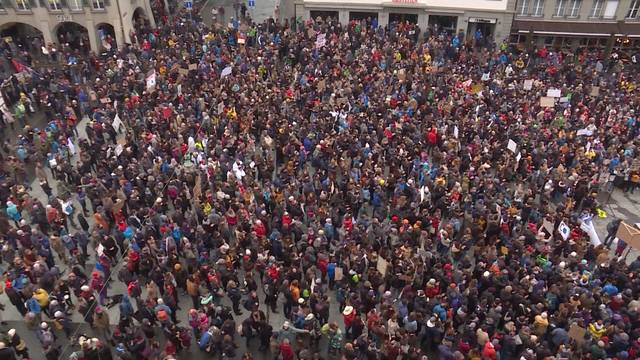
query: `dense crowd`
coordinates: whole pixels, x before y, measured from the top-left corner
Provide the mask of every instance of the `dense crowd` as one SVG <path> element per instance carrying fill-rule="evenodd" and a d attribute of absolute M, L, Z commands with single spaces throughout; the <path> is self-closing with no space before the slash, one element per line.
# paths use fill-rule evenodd
<path fill-rule="evenodd" d="M 631 193 L 638 185 L 638 65 L 590 49 L 573 53 L 543 48 L 524 50 L 399 23 L 379 28 L 364 20 L 341 25 L 334 19 L 254 24 L 243 19 L 208 27 L 197 17 L 163 17 L 157 29 L 141 23 L 128 45 L 102 56 L 77 57 L 77 64 L 24 70 L 30 74 L 6 91 L 5 125 L 25 124 L 22 135 L 2 145 L 3 176 L 0 197 L 6 210 L 0 218 L 1 254 L 5 296 L 37 334 L 43 349 L 29 348 L 14 328 L 1 334 L 0 359 L 29 358 L 30 353 L 44 351 L 48 359 L 178 359 L 189 351 L 203 351 L 224 359 L 251 359 L 260 351 L 276 359 L 601 359 L 634 359 L 640 357 L 640 261 L 623 260 L 624 241 L 613 242 L 619 221 L 612 221 L 603 244 L 585 229 L 593 216 L 604 216 L 596 195 L 617 177 Z M 44 202 L 32 195 L 30 168 L 48 199 Z M 29 126 L 33 112 L 43 113 L 49 123 L 43 129 Z M 92 330 L 77 330 L 70 319 L 77 312 Z M 541 105 L 549 89 L 559 89 L 561 96 Z M 113 281 L 126 283 L 126 294 L 111 291 Z M 81 137 L 76 127 L 84 116 L 89 119 Z M 119 307 L 119 318 L 108 318 L 109 306 Z M 281 311 L 285 324 L 268 321 Z M 188 322 L 178 322 L 178 313 L 188 314 Z M 238 352 L 243 337 L 247 353 Z"/>

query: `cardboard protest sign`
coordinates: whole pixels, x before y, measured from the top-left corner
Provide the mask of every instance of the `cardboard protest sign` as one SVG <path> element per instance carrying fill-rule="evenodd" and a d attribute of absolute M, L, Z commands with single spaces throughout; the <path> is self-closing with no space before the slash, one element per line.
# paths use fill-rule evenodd
<path fill-rule="evenodd" d="M 600 87 L 598 86 L 594 86 L 591 88 L 590 95 L 591 96 L 595 97 L 599 96 Z"/>
<path fill-rule="evenodd" d="M 388 266 L 388 262 L 383 258 L 382 257 L 378 257 L 376 267 L 377 271 L 383 276 L 385 276 L 387 271 Z"/>
<path fill-rule="evenodd" d="M 335 270 L 334 279 L 335 281 L 339 281 L 343 279 L 344 277 L 344 273 L 342 267 L 336 267 Z"/>
<path fill-rule="evenodd" d="M 200 198 L 202 191 L 200 174 L 196 178 L 195 185 L 193 191 L 193 195 L 196 200 Z"/>
<path fill-rule="evenodd" d="M 190 71 L 199 69 L 198 68 L 198 64 L 194 63 L 190 63 L 188 69 Z"/>
<path fill-rule="evenodd" d="M 636 249 L 640 249 L 640 230 L 634 226 L 628 224 L 623 221 L 620 224 L 617 231 L 616 236 L 619 239 L 630 245 L 632 247 Z"/>
<path fill-rule="evenodd" d="M 189 71 L 188 69 L 181 68 L 177 71 L 179 71 L 179 74 L 184 76 L 188 75 Z"/>
<path fill-rule="evenodd" d="M 555 98 L 551 97 L 540 97 L 540 106 L 543 107 L 554 107 L 555 105 Z"/>
<path fill-rule="evenodd" d="M 405 69 L 399 69 L 397 75 L 399 81 L 405 81 L 406 79 L 406 73 Z"/>
<path fill-rule="evenodd" d="M 576 323 L 572 323 L 570 327 L 568 334 L 570 338 L 574 340 L 577 344 L 581 345 L 584 341 L 584 337 L 586 333 L 586 329 L 580 326 Z"/>

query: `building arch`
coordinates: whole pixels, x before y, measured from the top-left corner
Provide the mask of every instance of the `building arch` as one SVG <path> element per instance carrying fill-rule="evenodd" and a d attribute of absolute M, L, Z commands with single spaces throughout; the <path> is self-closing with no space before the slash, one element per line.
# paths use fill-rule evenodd
<path fill-rule="evenodd" d="M 135 29 L 137 29 L 141 27 L 145 27 L 149 25 L 149 20 L 146 13 L 145 9 L 141 7 L 137 7 L 134 11 L 132 17 L 132 23 Z"/>
<path fill-rule="evenodd" d="M 119 44 L 117 43 L 116 36 L 115 27 L 109 23 L 100 23 L 96 25 L 97 40 L 99 43 L 97 47 L 103 51 L 116 50 Z"/>
<path fill-rule="evenodd" d="M 53 33 L 55 34 L 57 42 L 64 48 L 69 48 L 73 50 L 77 50 L 83 53 L 87 53 L 90 51 L 91 47 L 88 29 L 84 26 L 76 22 L 69 21 L 67 22 L 61 22 L 54 27 Z"/>
<path fill-rule="evenodd" d="M 10 42 L 12 47 L 14 46 L 18 49 L 24 49 L 31 52 L 41 50 L 33 48 L 44 45 L 44 33 L 38 27 L 28 23 L 22 22 L 8 22 L 6 23 L 0 24 L 0 36 L 5 40 Z"/>

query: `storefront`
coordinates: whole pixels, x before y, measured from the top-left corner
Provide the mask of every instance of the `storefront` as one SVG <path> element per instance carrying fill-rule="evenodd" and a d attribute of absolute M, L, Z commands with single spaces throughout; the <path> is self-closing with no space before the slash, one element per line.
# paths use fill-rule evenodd
<path fill-rule="evenodd" d="M 474 37 L 477 32 L 481 34 L 483 38 L 493 38 L 495 31 L 495 27 L 498 19 L 492 18 L 488 18 L 470 17 L 468 20 L 467 37 Z"/>
<path fill-rule="evenodd" d="M 507 3 L 513 0 L 451 0 L 444 2 L 436 0 L 295 0 L 295 16 L 304 19 L 322 17 L 329 17 L 336 18 L 343 24 L 356 20 L 371 19 L 377 19 L 377 25 L 386 26 L 391 23 L 406 22 L 417 24 L 421 30 L 434 29 L 452 34 L 474 35 L 478 30 L 485 38 L 492 38 L 499 42 L 509 36 L 513 14 L 507 10 Z"/>

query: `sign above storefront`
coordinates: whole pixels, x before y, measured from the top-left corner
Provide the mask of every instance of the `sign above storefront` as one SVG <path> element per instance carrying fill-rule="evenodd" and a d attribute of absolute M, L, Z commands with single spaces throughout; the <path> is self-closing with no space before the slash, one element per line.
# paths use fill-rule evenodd
<path fill-rule="evenodd" d="M 468 20 L 469 23 L 484 23 L 495 24 L 497 21 L 497 19 L 493 18 L 486 18 L 470 17 Z"/>

